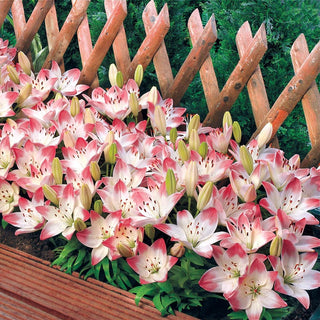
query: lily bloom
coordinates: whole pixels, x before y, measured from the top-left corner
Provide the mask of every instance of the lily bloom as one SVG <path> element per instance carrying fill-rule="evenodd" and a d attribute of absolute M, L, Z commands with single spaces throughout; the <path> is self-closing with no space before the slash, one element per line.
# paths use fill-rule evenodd
<path fill-rule="evenodd" d="M 320 287 L 320 272 L 312 269 L 317 260 L 318 254 L 315 252 L 310 252 L 299 254 L 294 245 L 288 240 L 283 240 L 283 244 L 281 258 L 273 256 L 268 256 L 274 270 L 278 271 L 276 280 L 275 281 L 275 290 L 281 293 L 283 293 L 296 298 L 307 310 L 310 304 L 310 299 L 306 290 L 314 289 Z"/>
<path fill-rule="evenodd" d="M 139 274 L 141 284 L 145 284 L 155 282 L 165 282 L 167 279 L 167 273 L 178 260 L 178 257 L 168 256 L 167 251 L 164 239 L 161 238 L 157 240 L 150 246 L 147 245 L 139 241 L 137 251 L 138 251 L 138 255 L 127 259 L 127 262 L 134 271 Z"/>
<path fill-rule="evenodd" d="M 19 195 L 19 186 L 14 182 L 10 185 L 6 180 L 0 179 L 0 214 L 1 212 L 3 217 L 13 211 L 14 207 L 18 205 Z"/>

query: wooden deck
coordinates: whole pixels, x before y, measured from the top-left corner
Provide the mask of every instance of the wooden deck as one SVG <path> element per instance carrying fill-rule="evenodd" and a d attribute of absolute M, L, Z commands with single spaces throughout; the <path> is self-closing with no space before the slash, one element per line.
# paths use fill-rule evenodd
<path fill-rule="evenodd" d="M 175 316 L 161 317 L 160 312 L 153 307 L 151 301 L 142 299 L 138 308 L 134 302 L 134 295 L 114 287 L 92 279 L 85 281 L 74 275 L 69 275 L 49 266 L 49 262 L 40 259 L 7 246 L 0 244 L 0 320 L 7 320 L 83 320 L 102 320 L 106 319 L 141 320 L 146 319 L 197 320 L 190 316 L 177 312 Z"/>

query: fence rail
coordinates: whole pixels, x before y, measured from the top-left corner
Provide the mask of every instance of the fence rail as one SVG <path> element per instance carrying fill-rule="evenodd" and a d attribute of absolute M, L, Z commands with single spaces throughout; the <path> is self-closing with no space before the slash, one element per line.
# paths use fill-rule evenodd
<path fill-rule="evenodd" d="M 22 0 L 0 0 L 0 27 L 10 9 L 13 18 L 17 49 L 28 53 L 32 40 L 44 21 L 48 40 L 49 53 L 43 65 L 44 68 L 49 68 L 53 60 L 57 61 L 63 70 L 63 56 L 76 32 L 83 66 L 79 82 L 90 85 L 92 89 L 99 86 L 97 72 L 105 56 L 112 46 L 117 67 L 122 71 L 125 80 L 131 78 L 137 65 L 141 63 L 144 69 L 153 61 L 163 98 L 171 97 L 177 106 L 195 76 L 199 71 L 208 108 L 208 113 L 204 121 L 204 125 L 219 126 L 224 112 L 230 109 L 245 86 L 247 87 L 257 129 L 251 137 L 256 136 L 267 122 L 271 122 L 274 130 L 273 145 L 279 144 L 274 135 L 297 104 L 301 99 L 312 148 L 302 162 L 303 167 L 317 166 L 320 161 L 320 93 L 315 81 L 320 71 L 320 40 L 310 53 L 303 33 L 298 37 L 291 48 L 291 58 L 295 74 L 284 89 L 274 104 L 270 107 L 259 63 L 267 49 L 266 31 L 263 23 L 253 38 L 249 23 L 245 22 L 239 30 L 235 39 L 240 59 L 221 91 L 219 89 L 210 53 L 212 47 L 217 38 L 217 33 L 214 15 L 211 16 L 204 28 L 197 8 L 188 19 L 188 28 L 193 47 L 176 75 L 173 75 L 164 39 L 170 28 L 168 8 L 165 4 L 158 14 L 153 0 L 148 3 L 144 10 L 142 18 L 147 35 L 131 61 L 123 22 L 127 14 L 126 0 L 105 0 L 105 9 L 107 21 L 94 45 L 92 44 L 87 14 L 87 9 L 91 0 L 72 0 L 72 8 L 60 31 L 54 0 L 38 0 L 30 17 L 26 22 Z"/>

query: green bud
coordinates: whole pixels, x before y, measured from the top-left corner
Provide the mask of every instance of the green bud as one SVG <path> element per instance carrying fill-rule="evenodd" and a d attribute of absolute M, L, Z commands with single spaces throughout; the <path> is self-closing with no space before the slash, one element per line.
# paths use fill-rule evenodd
<path fill-rule="evenodd" d="M 190 150 L 198 151 L 200 144 L 200 139 L 198 133 L 196 129 L 192 129 L 191 134 L 190 132 L 189 145 Z"/>
<path fill-rule="evenodd" d="M 112 143 L 109 147 L 109 149 L 107 145 L 108 151 L 109 152 L 105 152 L 105 159 L 106 163 L 113 164 L 117 163 L 116 162 L 116 158 L 117 150 L 116 143 Z"/>
<path fill-rule="evenodd" d="M 176 192 L 176 180 L 175 175 L 172 169 L 168 169 L 166 176 L 166 181 L 165 179 L 166 186 L 166 190 L 168 195 L 170 195 Z"/>
<path fill-rule="evenodd" d="M 144 227 L 145 231 L 145 233 L 149 238 L 149 239 L 153 240 L 155 236 L 155 229 L 152 224 L 149 224 Z"/>
<path fill-rule="evenodd" d="M 241 142 L 242 134 L 241 128 L 239 123 L 236 121 L 234 121 L 232 127 L 233 135 L 235 139 L 235 141 L 239 144 Z"/>
<path fill-rule="evenodd" d="M 248 174 L 251 175 L 251 174 L 253 170 L 253 159 L 249 151 L 246 146 L 242 145 L 240 148 L 240 160 L 243 166 Z"/>
<path fill-rule="evenodd" d="M 129 105 L 131 109 L 132 113 L 134 117 L 137 117 L 140 110 L 139 106 L 139 102 L 137 97 L 135 93 L 133 92 L 131 92 L 129 96 Z"/>
<path fill-rule="evenodd" d="M 177 128 L 172 128 L 170 131 L 170 140 L 173 144 L 174 145 L 175 145 L 177 138 Z"/>
<path fill-rule="evenodd" d="M 74 227 L 77 232 L 80 232 L 86 229 L 87 227 L 86 223 L 80 218 L 77 218 L 74 222 Z"/>
<path fill-rule="evenodd" d="M 166 135 L 166 122 L 165 115 L 161 107 L 162 106 L 156 105 L 155 108 L 155 112 L 154 116 L 155 124 L 157 131 L 159 131 L 161 135 L 165 137 Z"/>
<path fill-rule="evenodd" d="M 101 215 L 102 214 L 103 206 L 102 200 L 96 200 L 94 203 L 94 211 Z"/>
<path fill-rule="evenodd" d="M 190 161 L 190 162 L 186 171 L 185 176 L 185 186 L 186 192 L 188 197 L 193 197 L 196 186 L 198 182 L 198 172 L 197 163 L 194 161 Z"/>
<path fill-rule="evenodd" d="M 49 200 L 54 204 L 57 206 L 59 205 L 59 201 L 57 197 L 57 195 L 53 188 L 52 188 L 48 185 L 46 184 L 42 186 L 43 192 L 45 197 Z"/>
<path fill-rule="evenodd" d="M 72 117 L 76 117 L 75 116 L 80 113 L 80 105 L 78 97 L 74 96 L 71 101 L 70 108 L 70 113 Z"/>
<path fill-rule="evenodd" d="M 193 129 L 198 130 L 200 126 L 200 116 L 197 114 L 195 114 L 191 119 L 188 126 L 188 135 L 187 139 L 191 138 L 190 137 L 190 135 Z"/>
<path fill-rule="evenodd" d="M 115 64 L 111 64 L 109 68 L 109 74 L 108 72 L 109 80 L 110 83 L 112 87 L 113 86 L 117 84 L 116 82 L 117 72 L 118 72 L 117 68 Z"/>
<path fill-rule="evenodd" d="M 63 98 L 63 97 L 61 93 L 59 92 L 58 91 L 55 95 L 54 100 L 64 99 Z"/>
<path fill-rule="evenodd" d="M 207 181 L 201 190 L 198 197 L 197 206 L 197 210 L 202 211 L 208 203 L 212 195 L 214 183 L 211 181 Z"/>
<path fill-rule="evenodd" d="M 227 111 L 224 113 L 223 120 L 223 129 L 227 123 L 228 128 L 229 127 L 233 126 L 232 125 L 232 119 L 231 115 L 229 111 Z"/>
<path fill-rule="evenodd" d="M 16 84 L 20 84 L 20 81 L 18 73 L 15 68 L 11 65 L 7 65 L 7 69 L 10 79 Z"/>
<path fill-rule="evenodd" d="M 80 191 L 80 201 L 84 208 L 84 209 L 88 210 L 91 208 L 92 200 L 92 195 L 89 186 L 85 183 L 83 184 L 82 185 Z"/>
<path fill-rule="evenodd" d="M 190 153 L 186 146 L 185 142 L 182 140 L 181 139 L 178 143 L 178 151 L 179 157 L 180 157 L 182 161 L 187 161 L 190 157 Z"/>
<path fill-rule="evenodd" d="M 131 247 L 121 242 L 119 243 L 118 243 L 117 247 L 116 247 L 118 251 L 122 257 L 127 258 L 134 256 L 134 252 Z"/>
<path fill-rule="evenodd" d="M 18 61 L 21 67 L 25 74 L 26 73 L 29 77 L 31 74 L 31 64 L 27 56 L 21 51 L 18 54 Z"/>
<path fill-rule="evenodd" d="M 90 171 L 92 178 L 96 181 L 98 181 L 99 180 L 101 176 L 101 172 L 100 167 L 96 161 L 92 161 L 91 163 L 90 161 Z"/>
<path fill-rule="evenodd" d="M 62 184 L 63 172 L 61 163 L 58 157 L 55 157 L 52 162 L 52 173 L 54 178 L 55 184 L 60 185 L 58 184 Z"/>
<path fill-rule="evenodd" d="M 118 71 L 116 75 L 116 85 L 120 88 L 122 88 L 124 83 L 123 75 L 121 71 Z"/>
<path fill-rule="evenodd" d="M 143 79 L 143 68 L 141 64 L 139 64 L 136 69 L 136 71 L 135 69 L 134 79 L 138 86 L 140 86 Z"/>
<path fill-rule="evenodd" d="M 16 103 L 19 105 L 23 103 L 30 95 L 32 91 L 32 84 L 30 83 L 26 83 L 24 87 L 21 88 L 18 98 L 16 99 Z"/>
<path fill-rule="evenodd" d="M 148 97 L 148 101 L 154 104 L 155 105 L 157 104 L 158 98 L 158 92 L 156 87 L 154 85 L 149 92 Z"/>
<path fill-rule="evenodd" d="M 203 141 L 200 145 L 198 151 L 198 152 L 203 159 L 207 156 L 208 152 L 208 146 L 207 142 Z"/>
<path fill-rule="evenodd" d="M 274 256 L 278 256 L 278 258 L 281 254 L 282 248 L 282 238 L 277 235 L 272 241 L 271 243 L 269 253 L 270 251 L 270 255 Z"/>

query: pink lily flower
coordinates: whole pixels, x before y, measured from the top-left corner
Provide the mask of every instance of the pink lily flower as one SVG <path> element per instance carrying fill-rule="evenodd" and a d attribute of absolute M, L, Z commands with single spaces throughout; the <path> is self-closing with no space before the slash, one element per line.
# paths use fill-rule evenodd
<path fill-rule="evenodd" d="M 180 241 L 186 247 L 194 251 L 199 255 L 208 258 L 212 257 L 212 244 L 229 236 L 226 232 L 215 232 L 218 224 L 218 218 L 216 210 L 213 207 L 202 211 L 194 218 L 189 211 L 185 210 L 177 212 L 177 225 L 173 224 L 158 224 L 153 226 L 172 237 L 171 241 Z"/>
<path fill-rule="evenodd" d="M 10 141 L 8 136 L 6 136 L 0 140 L 0 178 L 6 179 L 4 178 L 6 178 L 9 171 L 13 166 L 15 162 L 15 157 L 10 147 Z"/>
<path fill-rule="evenodd" d="M 253 253 L 273 239 L 276 235 L 272 232 L 263 230 L 261 225 L 262 219 L 255 217 L 250 217 L 243 212 L 237 219 L 231 218 L 227 222 L 227 227 L 230 237 L 222 240 L 220 244 L 222 247 L 229 248 L 235 243 L 239 243 L 242 247 L 247 253 Z"/>
<path fill-rule="evenodd" d="M 14 209 L 14 207 L 18 205 L 19 195 L 19 186 L 14 182 L 10 185 L 6 180 L 0 179 L 0 214 L 1 212 L 3 217 L 8 214 L 12 212 Z"/>
<path fill-rule="evenodd" d="M 13 116 L 15 113 L 11 108 L 13 104 L 17 98 L 19 94 L 20 93 L 14 92 L 6 92 L 4 93 L 0 93 L 0 118 Z"/>
<path fill-rule="evenodd" d="M 36 207 L 44 205 L 44 200 L 43 193 L 40 187 L 34 194 L 32 200 L 30 201 L 23 197 L 19 197 L 18 203 L 19 209 L 22 211 L 17 212 L 13 212 L 6 215 L 5 214 L 3 218 L 5 221 L 18 228 L 20 228 L 15 231 L 15 235 L 26 233 L 31 233 L 41 229 L 45 221 L 42 215 L 37 211 Z"/>
<path fill-rule="evenodd" d="M 95 265 L 107 256 L 111 261 L 112 259 L 111 250 L 106 246 L 102 245 L 104 241 L 113 236 L 116 229 L 119 224 L 121 217 L 121 211 L 117 212 L 111 213 L 105 218 L 104 218 L 94 211 L 90 211 L 90 216 L 91 226 L 80 232 L 77 232 L 76 236 L 79 241 L 86 246 L 93 249 L 91 255 L 91 264 Z"/>
<path fill-rule="evenodd" d="M 225 154 L 227 153 L 229 144 L 232 134 L 232 126 L 228 126 L 226 123 L 222 131 L 220 128 L 214 129 L 213 130 L 207 137 L 207 142 L 211 149 L 215 150 L 218 152 Z"/>
<path fill-rule="evenodd" d="M 8 47 L 9 43 L 9 40 L 4 40 L 0 38 L 0 67 L 1 67 L 6 64 L 10 64 L 11 62 L 14 58 L 16 54 L 16 48 L 12 48 Z"/>
<path fill-rule="evenodd" d="M 294 245 L 288 240 L 283 240 L 283 244 L 281 258 L 273 256 L 269 256 L 269 259 L 272 265 L 273 269 L 277 271 L 277 277 L 275 281 L 275 290 L 281 293 L 283 293 L 296 298 L 307 310 L 310 304 L 310 299 L 306 290 L 314 289 L 320 287 L 320 272 L 312 269 L 317 260 L 318 254 L 315 252 L 311 252 L 299 254 Z"/>
<path fill-rule="evenodd" d="M 59 234 L 62 233 L 63 236 L 70 240 L 75 230 L 74 222 L 79 218 L 84 221 L 88 220 L 89 216 L 89 212 L 77 205 L 77 201 L 74 190 L 72 184 L 67 184 L 64 189 L 60 198 L 59 196 L 59 207 L 49 205 L 35 207 L 40 213 L 47 221 L 41 232 L 40 237 L 41 240 L 44 240 Z"/>
<path fill-rule="evenodd" d="M 259 204 L 273 215 L 277 214 L 278 209 L 282 210 L 288 215 L 291 220 L 296 221 L 305 218 L 307 224 L 315 225 L 320 222 L 307 210 L 311 210 L 320 206 L 320 199 L 314 198 L 305 198 L 302 192 L 302 188 L 300 180 L 297 178 L 293 178 L 286 186 L 283 191 L 279 192 L 277 188 L 272 184 L 268 182 L 262 182 L 267 194 L 267 197 L 260 200 Z"/>
<path fill-rule="evenodd" d="M 147 245 L 139 241 L 137 251 L 138 251 L 138 255 L 127 259 L 127 262 L 134 271 L 139 274 L 141 284 L 145 284 L 155 282 L 165 282 L 167 279 L 167 273 L 178 260 L 178 258 L 167 255 L 167 251 L 166 246 L 164 240 L 161 238 L 157 240 L 150 246 Z"/>
<path fill-rule="evenodd" d="M 73 96 L 78 95 L 89 88 L 89 86 L 85 85 L 77 84 L 80 77 L 80 70 L 75 68 L 67 71 L 62 74 L 59 66 L 56 61 L 52 61 L 52 66 L 50 71 L 49 69 L 49 74 L 50 78 L 54 78 L 58 80 L 54 83 L 53 90 L 60 93 L 65 96 Z"/>
<path fill-rule="evenodd" d="M 229 302 L 234 311 L 241 310 L 245 310 L 249 320 L 259 320 L 263 307 L 268 308 L 281 308 L 287 306 L 287 305 L 276 292 L 273 291 L 272 288 L 277 276 L 277 271 L 267 271 L 264 263 L 259 258 L 255 258 L 245 274 L 239 278 L 239 287 L 229 294 L 224 295 Z"/>
<path fill-rule="evenodd" d="M 199 285 L 204 289 L 210 292 L 226 293 L 228 294 L 235 290 L 238 286 L 239 278 L 245 274 L 247 270 L 249 263 L 249 257 L 246 252 L 241 246 L 241 245 L 237 243 L 228 249 L 226 251 L 219 246 L 212 245 L 212 253 L 215 260 L 218 266 L 210 269 L 204 273 L 199 282 Z"/>

